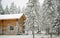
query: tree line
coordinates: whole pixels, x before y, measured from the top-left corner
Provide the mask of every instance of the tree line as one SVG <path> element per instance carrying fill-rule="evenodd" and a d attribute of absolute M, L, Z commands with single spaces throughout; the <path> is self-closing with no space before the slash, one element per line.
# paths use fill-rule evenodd
<path fill-rule="evenodd" d="M 8 4 L 5 9 L 3 9 L 1 3 L 0 6 L 0 14 L 16 14 L 20 13 L 21 9 L 20 11 L 20 6 L 17 7 L 14 3 L 15 2 L 12 2 L 10 7 L 8 7 Z"/>

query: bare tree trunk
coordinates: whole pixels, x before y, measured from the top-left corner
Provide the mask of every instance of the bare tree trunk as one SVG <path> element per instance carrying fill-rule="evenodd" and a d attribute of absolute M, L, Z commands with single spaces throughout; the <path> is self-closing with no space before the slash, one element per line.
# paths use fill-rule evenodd
<path fill-rule="evenodd" d="M 32 30 L 33 38 L 35 38 L 34 31 L 34 16 L 32 16 L 33 18 L 33 23 Z"/>
<path fill-rule="evenodd" d="M 34 31 L 35 30 L 32 30 L 33 38 L 35 38 Z"/>
<path fill-rule="evenodd" d="M 50 33 L 50 38 L 52 38 L 52 33 Z"/>
<path fill-rule="evenodd" d="M 39 30 L 39 24 L 38 27 L 38 32 L 37 33 L 41 32 Z"/>

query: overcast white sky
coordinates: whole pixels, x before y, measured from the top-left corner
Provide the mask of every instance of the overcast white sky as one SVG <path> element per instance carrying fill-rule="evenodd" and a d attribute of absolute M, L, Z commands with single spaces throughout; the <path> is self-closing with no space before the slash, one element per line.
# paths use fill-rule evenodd
<path fill-rule="evenodd" d="M 20 6 L 21 10 L 24 6 L 25 8 L 27 4 L 25 4 L 29 1 L 27 0 L 2 0 L 2 4 L 3 8 L 5 8 L 7 4 L 9 7 L 11 3 L 14 2 L 16 4 L 14 5 Z M 43 1 L 44 0 L 39 0 L 41 5 L 42 5 Z"/>

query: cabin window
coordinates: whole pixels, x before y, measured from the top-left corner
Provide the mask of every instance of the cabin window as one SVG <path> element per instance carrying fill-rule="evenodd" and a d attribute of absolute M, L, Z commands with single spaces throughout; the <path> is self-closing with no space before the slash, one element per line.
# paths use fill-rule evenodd
<path fill-rule="evenodd" d="M 10 30 L 14 30 L 14 27 L 12 26 L 10 26 Z"/>

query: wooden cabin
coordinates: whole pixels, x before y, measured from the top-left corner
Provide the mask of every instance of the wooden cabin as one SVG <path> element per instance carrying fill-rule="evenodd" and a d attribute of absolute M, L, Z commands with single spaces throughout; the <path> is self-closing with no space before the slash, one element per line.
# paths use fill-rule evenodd
<path fill-rule="evenodd" d="M 12 14 L 8 15 L 10 14 L 4 15 L 0 15 L 0 35 L 3 35 L 1 34 L 6 35 L 15 35 L 19 33 L 20 32 L 24 32 L 24 25 L 26 18 L 24 14 L 22 13 L 18 14 Z"/>

